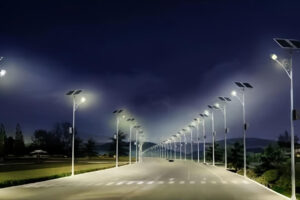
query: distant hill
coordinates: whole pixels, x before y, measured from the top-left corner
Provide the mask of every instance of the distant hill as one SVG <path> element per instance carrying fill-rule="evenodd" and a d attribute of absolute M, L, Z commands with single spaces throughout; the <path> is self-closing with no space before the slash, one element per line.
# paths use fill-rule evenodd
<path fill-rule="evenodd" d="M 101 144 L 97 144 L 96 147 L 96 151 L 100 154 L 105 154 L 109 153 L 109 152 L 111 148 L 111 143 L 103 143 Z M 156 145 L 155 143 L 149 142 L 145 142 L 143 146 L 143 148 L 144 150 L 154 145 Z M 132 152 L 135 152 L 135 147 L 136 149 L 134 142 L 132 142 Z M 127 146 L 129 151 L 129 143 L 127 143 Z"/>
<path fill-rule="evenodd" d="M 277 142 L 275 140 L 271 140 L 258 138 L 248 138 L 246 139 L 247 145 L 247 151 L 255 153 L 262 152 L 264 148 L 270 144 L 273 144 Z M 96 151 L 100 154 L 104 154 L 109 152 L 111 147 L 110 148 L 111 143 L 105 143 L 101 144 L 96 145 Z M 232 139 L 227 139 L 227 145 L 230 146 L 234 144 L 236 142 L 243 142 L 242 138 L 230 138 Z M 156 145 L 156 143 L 149 142 L 145 142 L 143 146 L 143 150 L 144 150 L 152 146 Z M 222 147 L 220 148 L 224 148 L 224 140 L 219 140 L 215 142 L 217 143 Z M 193 146 L 193 152 L 197 151 L 197 145 L 195 142 Z M 200 150 L 202 153 L 203 147 L 202 140 L 199 146 L 200 146 Z M 132 151 L 135 152 L 135 146 L 133 141 L 132 146 Z M 187 152 L 191 153 L 190 152 L 190 144 L 188 144 L 187 147 Z M 208 140 L 206 144 L 207 147 L 212 144 Z M 129 146 L 129 142 L 128 145 L 126 146 Z M 179 144 L 178 147 L 179 149 Z"/>

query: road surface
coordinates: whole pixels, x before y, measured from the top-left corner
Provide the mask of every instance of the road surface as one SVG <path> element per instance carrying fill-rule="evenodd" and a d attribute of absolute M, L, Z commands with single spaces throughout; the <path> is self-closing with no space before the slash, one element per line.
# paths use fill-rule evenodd
<path fill-rule="evenodd" d="M 11 200 L 61 200 L 94 200 L 98 199 L 109 200 L 125 200 L 129 199 L 136 200 L 193 200 L 197 199 L 204 200 L 283 200 L 286 199 L 242 177 L 227 171 L 220 167 L 215 167 L 208 165 L 199 164 L 189 161 L 180 161 L 170 162 L 160 159 L 146 159 L 143 163 L 136 164 L 77 175 L 73 177 L 67 177 L 41 182 L 0 189 L 0 199 Z"/>

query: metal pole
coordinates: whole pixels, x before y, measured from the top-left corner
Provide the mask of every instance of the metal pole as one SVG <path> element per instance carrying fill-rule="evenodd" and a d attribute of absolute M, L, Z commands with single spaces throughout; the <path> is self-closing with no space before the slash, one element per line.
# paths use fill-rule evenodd
<path fill-rule="evenodd" d="M 119 125 L 119 119 L 117 116 L 116 132 L 117 130 L 116 135 L 116 167 L 118 167 L 118 139 Z"/>
<path fill-rule="evenodd" d="M 186 151 L 187 149 L 186 148 L 187 142 L 185 133 L 184 132 L 185 145 L 185 162 L 186 160 Z"/>
<path fill-rule="evenodd" d="M 224 105 L 224 111 L 223 109 L 224 117 L 224 127 L 225 131 L 224 129 L 225 133 L 224 137 L 225 147 L 224 145 L 225 151 L 225 169 L 227 169 L 227 130 L 228 132 L 227 126 L 226 111 L 226 105 Z"/>
<path fill-rule="evenodd" d="M 174 158 L 176 161 L 176 139 L 174 137 Z"/>
<path fill-rule="evenodd" d="M 76 104 L 75 95 L 73 95 L 73 120 L 72 124 L 73 122 L 72 137 L 72 176 L 74 176 L 74 152 L 75 148 L 74 150 L 75 146 L 74 148 L 75 144 L 75 120 Z"/>
<path fill-rule="evenodd" d="M 244 134 L 243 135 L 244 151 L 244 175 L 246 178 L 246 127 L 247 129 L 246 125 L 245 112 L 245 97 L 244 88 L 243 90 L 242 95 L 242 99 L 243 115 L 243 121 L 244 125 L 243 130 Z"/>
<path fill-rule="evenodd" d="M 290 80 L 291 82 L 290 87 L 290 91 L 291 109 L 290 117 L 291 127 L 291 172 L 292 178 L 291 176 L 292 186 L 292 195 L 291 199 L 294 200 L 296 200 L 296 192 L 295 175 L 295 160 L 294 143 L 294 130 L 293 113 L 294 108 L 293 101 L 293 78 L 292 61 L 292 55 L 291 53 L 290 64 Z"/>
<path fill-rule="evenodd" d="M 193 162 L 193 129 L 191 126 L 191 159 Z"/>
<path fill-rule="evenodd" d="M 180 160 L 182 160 L 182 149 L 181 151 L 182 148 L 181 135 L 179 135 L 180 143 Z"/>
<path fill-rule="evenodd" d="M 138 145 L 138 131 L 136 128 L 136 164 L 138 161 L 138 149 L 137 151 Z"/>
<path fill-rule="evenodd" d="M 213 139 L 212 143 L 213 153 L 212 151 L 213 162 L 213 166 L 215 166 L 215 151 L 214 147 L 215 139 L 215 135 L 214 122 L 214 118 L 213 111 L 211 112 L 212 114 L 212 137 L 213 135 L 212 139 Z"/>
<path fill-rule="evenodd" d="M 203 146 L 203 162 L 205 165 L 206 161 L 206 141 L 205 126 L 205 120 L 203 117 L 203 141 L 204 139 L 203 143 L 204 141 Z"/>
<path fill-rule="evenodd" d="M 198 158 L 197 156 L 198 164 L 200 160 L 199 155 L 199 127 L 198 118 L 197 120 L 197 148 L 198 156 L 197 154 Z"/>
<path fill-rule="evenodd" d="M 131 140 L 132 130 L 133 126 L 131 124 L 130 128 L 130 132 L 129 141 L 129 164 L 131 164 Z"/>

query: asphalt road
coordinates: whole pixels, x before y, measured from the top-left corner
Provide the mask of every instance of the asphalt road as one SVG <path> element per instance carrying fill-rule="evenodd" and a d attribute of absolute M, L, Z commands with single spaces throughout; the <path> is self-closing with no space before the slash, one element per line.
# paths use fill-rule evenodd
<path fill-rule="evenodd" d="M 36 183 L 0 189 L 0 199 L 10 200 L 16 200 L 20 199 L 25 200 L 58 200 L 62 199 L 67 200 L 89 200 L 93 199 L 114 200 L 125 200 L 129 199 L 138 200 L 193 200 L 197 199 L 204 200 L 283 200 L 286 199 L 242 177 L 227 171 L 220 167 L 215 167 L 207 165 L 199 164 L 189 161 L 185 162 L 181 161 L 177 161 L 170 163 L 165 160 L 157 159 L 146 159 L 143 163 L 137 164 L 77 175 L 73 177 L 68 177 Z"/>

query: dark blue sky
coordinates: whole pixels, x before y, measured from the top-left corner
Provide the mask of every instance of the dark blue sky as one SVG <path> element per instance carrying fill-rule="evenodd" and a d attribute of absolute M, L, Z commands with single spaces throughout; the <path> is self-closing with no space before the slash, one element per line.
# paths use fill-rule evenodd
<path fill-rule="evenodd" d="M 112 111 L 117 108 L 126 107 L 143 126 L 149 140 L 157 141 L 175 133 L 189 123 L 210 104 L 217 101 L 216 97 L 228 95 L 234 87 L 233 81 L 249 81 L 256 87 L 247 93 L 246 105 L 247 117 L 250 126 L 248 137 L 275 138 L 285 130 L 289 130 L 289 81 L 284 72 L 269 59 L 270 53 L 277 53 L 280 58 L 288 55 L 274 43 L 272 38 L 279 37 L 300 39 L 299 13 L 300 1 L 231 1 L 207 0 L 205 1 L 29 1 L 9 1 L 0 3 L 0 55 L 6 57 L 1 66 L 8 71 L 7 76 L 0 80 L 0 102 L 1 108 L 0 121 L 4 123 L 11 136 L 18 121 L 21 125 L 28 140 L 34 131 L 39 128 L 50 129 L 55 122 L 70 121 L 72 116 L 70 100 L 63 94 L 70 89 L 77 88 L 83 89 L 89 101 L 78 110 L 77 125 L 80 135 L 85 138 L 92 137 L 99 141 L 105 140 L 112 135 L 114 126 Z M 234 100 L 228 107 L 230 137 L 241 137 L 241 106 Z M 299 108 L 300 70 L 300 54 L 294 54 L 295 106 Z M 216 116 L 218 140 L 223 138 L 221 113 Z M 296 133 L 299 133 L 299 122 L 296 122 Z M 207 122 L 207 130 L 211 131 Z"/>

